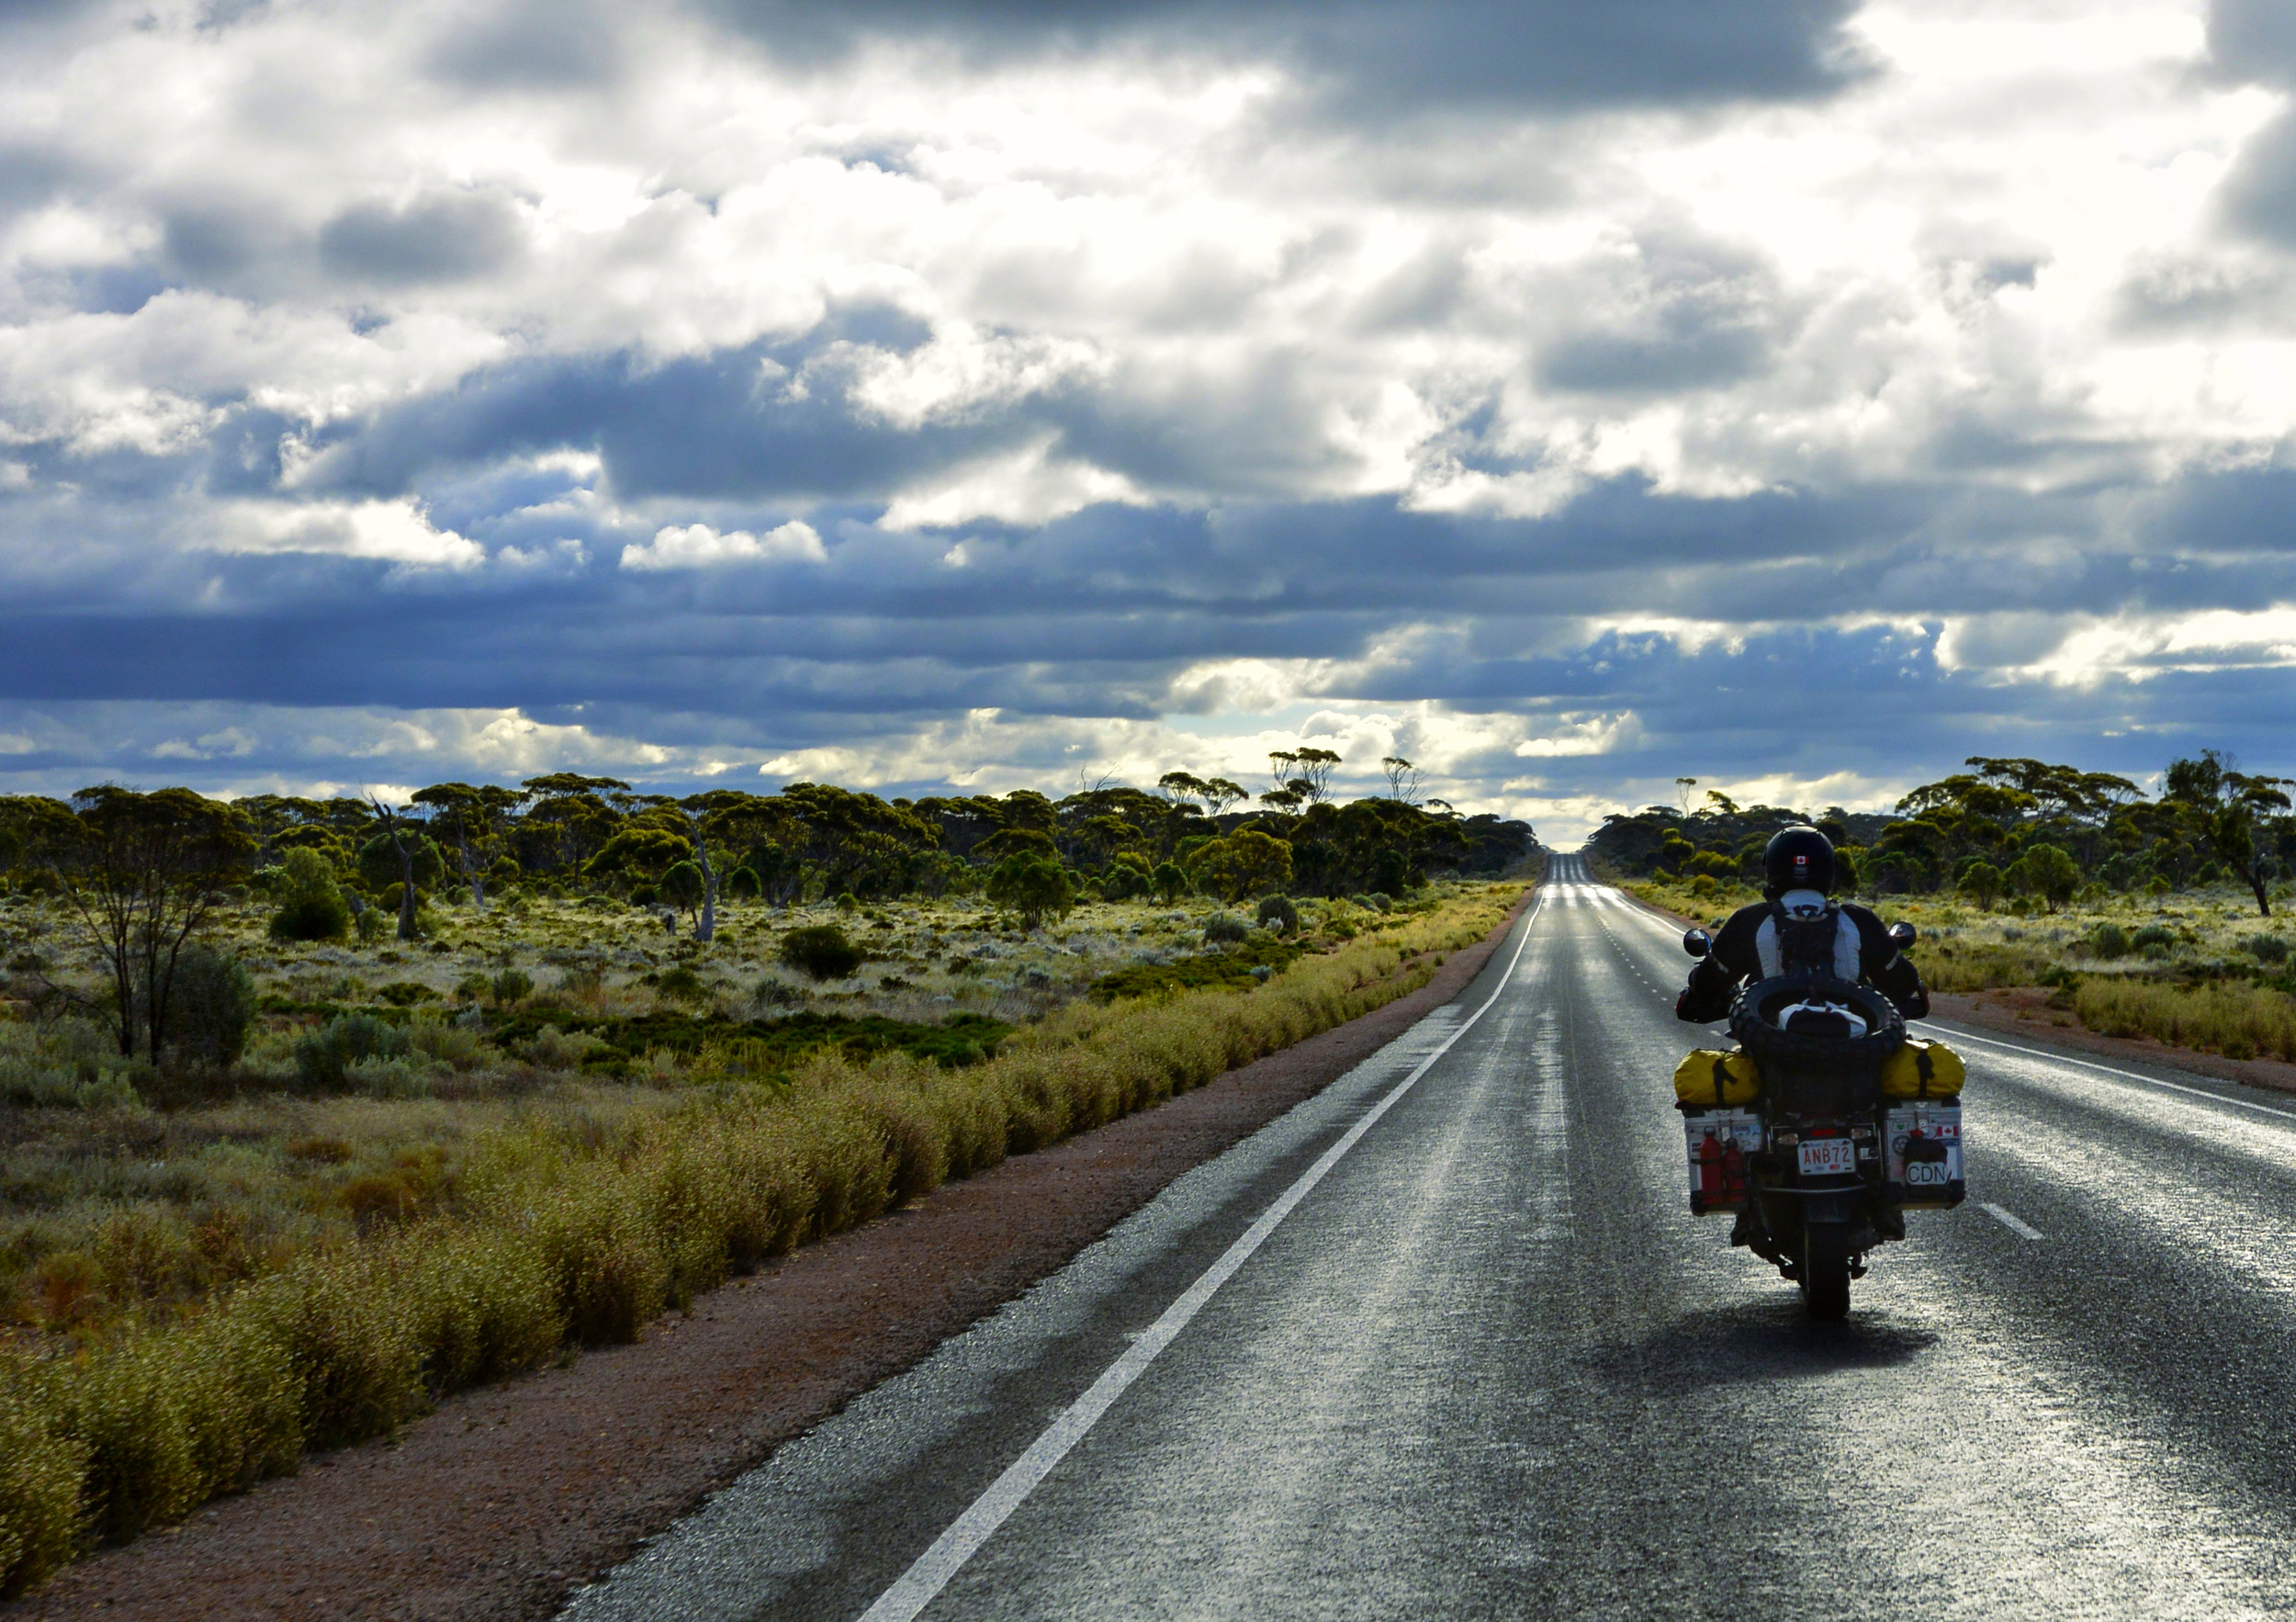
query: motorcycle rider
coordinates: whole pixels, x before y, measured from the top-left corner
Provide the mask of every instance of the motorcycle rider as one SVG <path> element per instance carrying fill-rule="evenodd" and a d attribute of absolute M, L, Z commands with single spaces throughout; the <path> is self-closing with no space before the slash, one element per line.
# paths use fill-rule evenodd
<path fill-rule="evenodd" d="M 1747 982 L 1773 977 L 1784 971 L 1781 929 L 1800 932 L 1822 925 L 1831 912 L 1833 972 L 1842 979 L 1871 984 L 1908 1019 L 1926 1018 L 1930 1002 L 1918 973 L 1872 911 L 1853 904 L 1831 902 L 1836 865 L 1830 840 L 1816 828 L 1797 825 L 1774 834 L 1764 851 L 1765 902 L 1740 908 L 1716 933 L 1708 954 L 1694 964 L 1676 1005 L 1678 1019 L 1707 1024 L 1727 1016 L 1737 991 Z"/>

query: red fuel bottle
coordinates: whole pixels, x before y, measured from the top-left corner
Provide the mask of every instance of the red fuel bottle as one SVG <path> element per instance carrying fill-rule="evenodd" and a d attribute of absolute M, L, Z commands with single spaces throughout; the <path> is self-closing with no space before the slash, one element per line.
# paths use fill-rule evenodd
<path fill-rule="evenodd" d="M 1715 1135 L 1710 1132 L 1703 1139 L 1699 1151 L 1700 1190 L 1709 1202 L 1720 1197 L 1725 1190 L 1724 1153 Z"/>

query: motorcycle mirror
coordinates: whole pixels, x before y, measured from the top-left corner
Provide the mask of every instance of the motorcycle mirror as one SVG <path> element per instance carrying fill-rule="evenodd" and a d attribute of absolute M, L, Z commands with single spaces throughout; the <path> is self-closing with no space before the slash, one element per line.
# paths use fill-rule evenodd
<path fill-rule="evenodd" d="M 1683 940 L 1683 946 L 1687 955 L 1694 959 L 1705 959 L 1711 950 L 1711 939 L 1704 929 L 1694 928 L 1685 931 Z"/>
<path fill-rule="evenodd" d="M 1910 947 L 1918 938 L 1914 927 L 1908 923 L 1901 920 L 1891 925 L 1887 931 L 1888 938 L 1901 952 Z"/>

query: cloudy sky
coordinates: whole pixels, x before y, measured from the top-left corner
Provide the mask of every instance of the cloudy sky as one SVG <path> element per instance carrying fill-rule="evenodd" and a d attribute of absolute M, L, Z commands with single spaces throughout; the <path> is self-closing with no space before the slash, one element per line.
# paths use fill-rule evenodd
<path fill-rule="evenodd" d="M 1335 747 L 1359 785 L 1400 751 L 1460 806 L 1526 816 L 1556 840 L 1689 774 L 1744 795 L 1874 806 L 1973 753 L 2032 753 L 2140 776 L 2204 743 L 2296 773 L 2296 11 L 2283 0 L 0 0 L 0 789 L 65 792 L 95 780 L 311 792 L 586 768 L 663 786 L 822 779 L 897 794 L 1222 772 L 1262 787 L 1270 748 Z"/>

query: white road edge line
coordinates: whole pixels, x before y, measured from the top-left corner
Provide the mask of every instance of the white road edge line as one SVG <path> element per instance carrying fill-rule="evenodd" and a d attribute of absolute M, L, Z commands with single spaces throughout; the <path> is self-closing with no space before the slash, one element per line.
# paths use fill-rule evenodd
<path fill-rule="evenodd" d="M 861 1622 L 912 1622 L 1075 1445 L 1319 1182 L 1415 1083 L 1492 1007 L 1510 984 L 1545 900 L 1543 894 L 1525 920 L 1516 949 L 1492 994 L 1300 1176 L 1077 1400 L 1053 1420 L 1022 1456 L 1006 1470 L 864 1613 Z"/>
<path fill-rule="evenodd" d="M 1998 1204 L 1981 1202 L 1979 1208 L 2003 1225 L 2028 1241 L 2041 1241 L 2043 1235 Z"/>
<path fill-rule="evenodd" d="M 2255 1102 L 2205 1089 L 2151 1077 L 2073 1055 L 2030 1047 L 1977 1035 L 1963 1030 L 1955 1030 L 1956 1038 L 2036 1059 L 2074 1064 L 2144 1087 L 2170 1090 L 2214 1103 L 2233 1106 L 2279 1120 L 2285 1124 L 2296 1127 L 2296 1110 Z"/>

